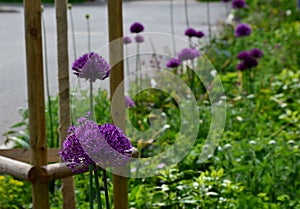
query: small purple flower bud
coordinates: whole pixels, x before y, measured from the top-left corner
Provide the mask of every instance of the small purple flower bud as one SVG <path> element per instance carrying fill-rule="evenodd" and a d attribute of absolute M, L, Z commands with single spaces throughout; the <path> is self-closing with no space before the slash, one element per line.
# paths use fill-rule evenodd
<path fill-rule="evenodd" d="M 137 22 L 136 22 L 132 24 L 130 28 L 130 32 L 133 33 L 139 33 L 143 31 L 144 31 L 144 27 L 141 23 Z"/>

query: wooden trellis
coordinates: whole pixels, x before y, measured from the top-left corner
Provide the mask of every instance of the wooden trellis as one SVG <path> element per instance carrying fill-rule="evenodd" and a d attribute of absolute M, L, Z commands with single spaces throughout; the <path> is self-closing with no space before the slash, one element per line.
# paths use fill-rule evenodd
<path fill-rule="evenodd" d="M 74 185 L 71 170 L 63 163 L 59 163 L 59 148 L 47 148 L 46 137 L 46 130 L 44 92 L 42 41 L 41 20 L 41 0 L 24 0 L 26 53 L 29 116 L 30 132 L 30 150 L 22 149 L 0 150 L 0 173 L 4 173 L 31 182 L 32 186 L 33 208 L 38 209 L 46 209 L 50 208 L 49 199 L 48 182 L 58 179 L 62 179 L 63 186 L 62 190 L 63 196 L 63 208 L 67 209 L 71 209 L 75 208 L 75 204 Z M 61 144 L 67 135 L 67 129 L 70 124 L 69 72 L 68 59 L 67 18 L 67 0 L 56 0 L 57 43 L 58 51 L 59 109 L 59 127 L 60 140 Z M 109 40 L 111 41 L 123 37 L 122 16 L 122 0 L 108 0 Z M 128 209 L 127 186 L 127 179 L 124 177 L 113 175 L 114 193 L 114 208 L 119 209 Z M 113 95 L 116 89 L 123 80 L 123 61 L 119 61 L 111 70 L 110 83 L 110 87 L 111 95 Z M 123 56 L 123 45 L 114 45 L 110 50 L 110 61 L 113 63 L 118 60 Z M 117 112 L 121 112 L 116 125 L 124 130 L 125 126 L 125 104 L 121 103 Z M 124 101 L 124 93 L 119 97 L 120 101 Z M 47 164 L 51 162 L 56 162 L 52 164 Z"/>

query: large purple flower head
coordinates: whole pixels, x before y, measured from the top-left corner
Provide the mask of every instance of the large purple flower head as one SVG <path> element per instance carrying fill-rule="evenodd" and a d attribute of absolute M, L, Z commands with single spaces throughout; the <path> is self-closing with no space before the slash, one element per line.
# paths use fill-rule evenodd
<path fill-rule="evenodd" d="M 105 157 L 101 159 L 100 160 L 100 164 L 102 164 L 102 166 L 106 167 L 110 166 L 115 167 L 121 166 L 128 162 L 132 156 L 132 152 L 133 148 L 131 143 L 130 141 L 123 132 L 122 130 L 112 124 L 105 124 L 99 126 L 99 129 L 102 136 L 106 142 L 104 145 L 103 153 L 101 155 Z"/>
<path fill-rule="evenodd" d="M 195 29 L 191 28 L 187 28 L 185 32 L 185 35 L 189 37 L 193 37 L 196 36 L 196 32 L 197 33 Z"/>
<path fill-rule="evenodd" d="M 129 96 L 125 96 L 125 106 L 129 108 L 132 107 L 136 106 L 135 105 L 135 103 Z"/>
<path fill-rule="evenodd" d="M 138 43 L 143 43 L 144 41 L 144 37 L 141 35 L 137 34 L 135 37 L 135 41 Z"/>
<path fill-rule="evenodd" d="M 139 33 L 143 31 L 144 31 L 144 27 L 141 23 L 137 22 L 136 22 L 132 24 L 130 28 L 130 32 L 133 33 Z"/>
<path fill-rule="evenodd" d="M 122 131 L 114 125 L 110 124 L 101 125 L 99 126 L 94 122 L 85 118 L 80 118 L 78 121 L 79 126 L 70 128 L 70 132 L 63 144 L 63 148 L 60 152 L 60 157 L 61 155 L 63 161 L 66 162 L 67 166 L 71 168 L 73 172 L 78 173 L 84 172 L 88 170 L 89 165 L 99 165 L 104 168 L 109 167 L 116 167 L 121 166 L 128 162 L 132 154 L 132 146 L 130 142 Z"/>
<path fill-rule="evenodd" d="M 180 61 L 191 60 L 192 60 L 200 56 L 200 52 L 198 50 L 191 48 L 185 48 L 181 50 L 178 54 L 178 58 Z"/>
<path fill-rule="evenodd" d="M 178 59 L 176 58 L 172 58 L 167 62 L 166 66 L 170 68 L 174 68 L 178 67 L 181 63 L 182 62 Z"/>
<path fill-rule="evenodd" d="M 252 48 L 254 49 L 250 50 L 250 52 L 249 52 L 252 58 L 253 57 L 258 59 L 261 58 L 263 55 L 263 51 L 257 48 Z"/>
<path fill-rule="evenodd" d="M 251 27 L 247 24 L 242 23 L 238 25 L 237 24 L 235 31 L 235 36 L 238 37 L 248 36 L 250 35 L 252 31 Z"/>
<path fill-rule="evenodd" d="M 232 3 L 232 8 L 237 9 L 245 8 L 246 7 L 246 3 L 245 0 L 233 0 Z"/>
<path fill-rule="evenodd" d="M 77 173 L 82 173 L 88 170 L 90 164 L 95 164 L 94 162 L 88 155 L 84 150 L 77 136 L 76 130 L 76 126 L 71 126 L 68 131 L 69 134 L 67 136 L 64 142 L 63 141 L 63 146 L 60 152 L 60 155 L 62 159 L 66 164 L 69 168 L 71 168 L 72 172 Z"/>
<path fill-rule="evenodd" d="M 96 53 L 92 52 L 90 52 L 90 53 L 82 55 L 82 56 L 75 60 L 75 61 L 72 66 L 73 72 L 76 75 L 80 78 L 83 78 L 92 82 L 95 82 L 97 78 L 98 79 L 103 80 L 108 77 L 109 77 L 110 71 L 110 66 L 105 59 Z"/>
<path fill-rule="evenodd" d="M 123 43 L 126 44 L 130 44 L 132 41 L 130 37 L 129 36 L 125 36 L 124 38 L 123 36 Z"/>

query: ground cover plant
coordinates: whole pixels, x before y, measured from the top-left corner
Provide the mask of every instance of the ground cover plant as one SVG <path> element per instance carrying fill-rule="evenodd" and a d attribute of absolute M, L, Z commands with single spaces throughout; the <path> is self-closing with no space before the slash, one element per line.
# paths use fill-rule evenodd
<path fill-rule="evenodd" d="M 299 111 L 300 99 L 300 41 L 300 15 L 295 1 L 277 0 L 258 0 L 256 1 L 245 1 L 245 6 L 231 11 L 230 19 L 220 26 L 219 32 L 202 50 L 215 66 L 222 81 L 226 95 L 227 115 L 225 130 L 217 148 L 207 161 L 200 163 L 199 158 L 209 127 L 211 114 L 210 102 L 201 83 L 190 71 L 178 74 L 190 87 L 197 96 L 198 105 L 201 110 L 200 118 L 203 122 L 199 129 L 197 139 L 190 153 L 178 164 L 158 173 L 153 177 L 137 179 L 129 179 L 129 203 L 131 208 L 247 208 L 300 209 L 300 139 L 300 116 Z M 153 156 L 158 149 L 163 150 L 173 143 L 180 125 L 179 110 L 175 100 L 166 93 L 154 90 L 144 91 L 132 99 L 134 103 L 126 110 L 134 127 L 140 130 L 148 130 L 151 109 L 160 109 L 166 116 L 168 126 L 157 142 L 140 143 L 135 139 L 134 146 L 138 148 L 140 157 Z M 0 199 L 1 208 L 30 208 L 30 193 L 24 194 L 24 183 L 7 176 L 0 176 L 0 182 L 7 186 L 7 191 L 13 194 Z M 95 98 L 95 119 L 100 124 L 110 121 L 110 102 L 106 91 L 98 88 Z M 77 204 L 79 208 L 88 208 L 88 174 L 75 175 Z M 18 146 L 28 147 L 27 112 L 25 109 L 22 113 L 24 120 L 13 127 L 26 126 L 23 131 L 13 129 L 7 133 L 8 139 L 15 141 Z M 61 208 L 60 181 L 56 181 L 52 194 L 52 208 Z M 72 105 L 80 104 L 84 112 L 89 106 L 88 91 L 82 91 Z M 169 64 L 169 70 L 175 74 L 181 65 L 175 61 Z M 52 108 L 52 113 L 57 113 L 57 98 L 54 96 Z M 108 189 L 111 195 L 112 187 L 111 177 L 108 173 Z M 47 135 L 51 139 L 49 127 L 49 110 L 46 110 L 48 130 Z M 57 118 L 54 116 L 54 131 L 58 127 Z M 23 204 L 15 199 L 20 196 Z M 5 190 L 0 189 L 0 198 Z M 150 82 L 146 77 L 142 82 Z M 137 83 L 132 82 L 133 89 Z M 186 140 L 182 137 L 182 144 Z M 236 28 L 242 28 L 240 32 Z M 127 133 L 130 137 L 130 129 Z"/>

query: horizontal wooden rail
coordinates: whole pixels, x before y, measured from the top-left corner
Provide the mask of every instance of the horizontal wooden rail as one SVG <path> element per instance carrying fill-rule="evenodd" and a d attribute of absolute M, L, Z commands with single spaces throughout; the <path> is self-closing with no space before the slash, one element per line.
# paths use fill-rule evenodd
<path fill-rule="evenodd" d="M 0 156 L 6 157 L 9 158 L 23 162 L 30 163 L 31 161 L 31 153 L 30 149 L 19 148 L 15 148 L 13 149 L 0 149 Z M 59 151 L 61 150 L 58 148 L 48 148 L 47 152 L 47 159 L 48 163 L 52 163 L 59 162 L 60 160 Z"/>
<path fill-rule="evenodd" d="M 0 173 L 3 173 L 11 175 L 17 178 L 25 180 L 29 180 L 28 178 L 28 174 L 32 168 L 32 165 L 26 163 L 11 159 L 6 157 L 0 156 Z"/>

